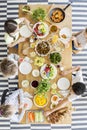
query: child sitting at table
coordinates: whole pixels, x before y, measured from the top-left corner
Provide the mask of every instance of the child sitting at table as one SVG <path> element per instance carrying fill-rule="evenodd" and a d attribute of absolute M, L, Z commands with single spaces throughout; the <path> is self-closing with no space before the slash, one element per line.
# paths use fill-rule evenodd
<path fill-rule="evenodd" d="M 77 53 L 86 47 L 87 41 L 87 28 L 82 31 L 75 34 L 73 34 L 72 39 L 72 45 L 73 53 L 77 54 Z"/>
<path fill-rule="evenodd" d="M 4 77 L 11 78 L 15 78 L 18 74 L 18 62 L 19 56 L 16 54 L 12 54 L 8 55 L 8 57 L 3 59 L 0 64 L 0 70 L 2 73 Z"/>
<path fill-rule="evenodd" d="M 72 84 L 72 89 L 69 96 L 60 102 L 57 106 L 57 107 L 54 108 L 54 109 L 47 111 L 43 114 L 45 114 L 45 116 L 47 116 L 54 112 L 55 111 L 59 110 L 65 107 L 66 106 L 68 106 L 66 105 L 70 102 L 68 101 L 72 102 L 73 100 L 77 100 L 76 99 L 81 97 L 82 96 L 80 95 L 85 96 L 81 94 L 84 94 L 85 90 L 86 92 L 86 87 L 84 83 L 83 82 L 82 72 L 80 68 L 80 66 L 76 66 L 78 67 L 74 67 L 71 69 L 67 70 L 60 73 L 62 76 L 66 76 L 66 75 L 75 71 L 76 71 L 75 77 L 74 75 L 72 78 L 72 82 L 73 86 Z"/>
<path fill-rule="evenodd" d="M 18 19 L 12 20 L 7 20 L 4 25 L 5 31 L 6 32 L 5 35 L 5 41 L 8 47 L 13 47 L 20 43 L 20 42 L 24 42 L 26 39 L 26 38 L 22 36 L 20 38 L 19 35 L 20 25 L 23 26 L 25 24 L 27 26 L 28 30 L 32 31 L 29 25 L 31 23 L 25 18 L 23 17 Z"/>
<path fill-rule="evenodd" d="M 24 115 L 26 108 L 26 106 L 24 106 L 24 99 L 26 98 L 25 94 L 26 92 L 24 93 L 22 89 L 18 89 L 14 91 L 10 94 L 10 92 L 7 88 L 6 90 L 4 90 L 1 100 L 0 111 L 0 116 L 7 118 L 9 118 L 12 120 L 10 121 L 16 122 L 20 122 L 22 119 Z M 27 94 L 27 99 L 29 97 L 28 92 Z M 19 109 L 21 111 L 19 114 Z"/>

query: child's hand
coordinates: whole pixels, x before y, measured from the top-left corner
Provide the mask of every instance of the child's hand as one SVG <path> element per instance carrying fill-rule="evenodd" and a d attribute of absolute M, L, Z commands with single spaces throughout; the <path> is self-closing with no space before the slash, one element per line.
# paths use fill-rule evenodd
<path fill-rule="evenodd" d="M 59 74 L 62 76 L 66 76 L 67 74 L 67 72 L 65 71 L 61 71 Z"/>
<path fill-rule="evenodd" d="M 22 36 L 20 39 L 20 42 L 24 42 L 25 40 L 24 36 L 23 38 Z"/>
<path fill-rule="evenodd" d="M 23 108 L 24 107 L 24 103 L 20 103 L 20 106 L 18 107 Z"/>
<path fill-rule="evenodd" d="M 51 112 L 49 111 L 45 111 L 44 114 L 45 118 L 46 117 L 49 115 L 50 115 Z"/>
<path fill-rule="evenodd" d="M 79 43 L 78 48 L 82 48 L 81 43 L 80 45 Z"/>
<path fill-rule="evenodd" d="M 72 39 L 73 41 L 77 39 L 76 38 L 75 36 L 72 36 Z"/>
<path fill-rule="evenodd" d="M 25 109 L 29 106 L 28 105 L 26 102 L 23 106 L 23 110 L 27 110 Z"/>

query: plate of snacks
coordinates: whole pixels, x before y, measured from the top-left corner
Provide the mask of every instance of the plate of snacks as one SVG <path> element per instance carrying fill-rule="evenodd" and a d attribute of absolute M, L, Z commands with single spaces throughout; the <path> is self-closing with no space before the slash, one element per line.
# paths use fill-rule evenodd
<path fill-rule="evenodd" d="M 59 23 L 63 21 L 65 18 L 65 10 L 72 4 L 70 3 L 67 5 L 62 9 L 57 7 L 50 10 L 49 16 L 51 21 L 55 23 Z"/>
<path fill-rule="evenodd" d="M 61 42 L 66 43 L 70 41 L 72 34 L 71 30 L 69 28 L 65 27 L 61 29 L 59 33 L 60 39 Z"/>
<path fill-rule="evenodd" d="M 39 22 L 37 23 L 33 26 L 33 30 L 39 39 L 40 38 L 45 38 L 49 33 L 49 28 L 47 24 L 43 22 Z"/>
<path fill-rule="evenodd" d="M 44 115 L 42 110 L 34 110 L 30 111 L 27 111 L 26 114 L 26 123 L 40 123 L 44 121 Z"/>
<path fill-rule="evenodd" d="M 59 8 L 53 8 L 50 12 L 49 16 L 50 16 L 51 21 L 55 23 L 59 23 L 62 22 L 65 17 L 65 14 L 63 10 Z"/>
<path fill-rule="evenodd" d="M 50 46 L 48 42 L 49 41 L 41 41 L 39 42 L 38 42 L 35 48 L 36 53 L 40 56 L 47 56 L 49 54 L 50 50 Z"/>
<path fill-rule="evenodd" d="M 57 74 L 57 70 L 55 66 L 52 64 L 45 64 L 41 67 L 40 71 L 41 77 L 44 79 L 54 79 L 55 78 Z"/>

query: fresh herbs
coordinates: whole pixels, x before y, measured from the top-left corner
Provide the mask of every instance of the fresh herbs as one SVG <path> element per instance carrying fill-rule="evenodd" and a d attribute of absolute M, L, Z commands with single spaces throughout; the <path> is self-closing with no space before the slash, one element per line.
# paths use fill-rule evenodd
<path fill-rule="evenodd" d="M 38 8 L 34 10 L 33 13 L 32 18 L 36 21 L 38 21 L 42 20 L 43 21 L 44 20 L 46 15 L 45 10 L 41 8 Z"/>
<path fill-rule="evenodd" d="M 50 90 L 50 86 L 51 86 L 49 82 L 49 80 L 43 79 L 42 79 L 37 88 L 36 93 L 39 94 L 44 94 L 48 91 Z"/>
<path fill-rule="evenodd" d="M 60 53 L 56 52 L 50 54 L 50 59 L 52 63 L 57 64 L 61 61 L 62 57 L 61 57 Z"/>

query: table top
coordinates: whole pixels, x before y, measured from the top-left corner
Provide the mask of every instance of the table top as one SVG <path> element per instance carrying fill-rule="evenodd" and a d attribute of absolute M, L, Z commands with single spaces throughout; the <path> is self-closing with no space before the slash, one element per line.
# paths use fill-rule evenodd
<path fill-rule="evenodd" d="M 61 55 L 62 55 L 62 61 L 61 61 L 63 65 L 65 70 L 71 68 L 72 66 L 72 53 L 71 40 L 70 42 L 70 46 L 67 48 L 65 48 Z M 34 80 L 42 81 L 40 80 L 42 79 L 41 76 L 37 77 L 33 77 L 32 74 L 32 72 L 27 75 L 24 75 L 19 72 L 18 76 L 19 80 L 19 88 L 23 88 L 24 91 L 26 91 L 33 94 L 34 92 L 34 88 L 33 90 L 30 86 L 26 88 L 21 87 L 23 86 L 21 84 L 22 80 L 28 79 L 27 80 L 30 82 Z M 72 21 L 71 12 L 72 10 L 70 5 L 65 11 L 65 15 L 66 15 L 64 20 L 61 23 L 57 23 L 57 26 L 60 28 L 67 27 L 71 29 L 72 29 Z M 63 9 L 66 5 L 56 5 L 58 6 L 54 5 L 29 5 L 31 9 L 31 11 L 39 7 L 40 7 L 44 9 L 49 13 L 49 10 L 55 7 L 58 7 Z M 22 11 L 22 7 L 25 5 L 20 5 L 19 8 L 19 17 L 25 17 L 33 24 L 36 22 L 32 21 L 31 17 L 29 15 L 25 14 Z M 24 58 L 25 57 L 22 52 L 23 48 L 23 46 L 25 43 L 26 42 L 19 44 L 18 51 L 19 56 Z M 65 120 L 64 118 L 64 120 L 59 123 L 63 124 L 70 124 L 71 122 L 71 116 L 69 115 L 68 114 Z M 59 75 L 57 75 L 55 79 L 51 80 L 50 79 L 51 84 L 55 82 L 56 84 L 58 80 L 58 79 L 62 77 Z M 43 108 L 45 111 L 50 109 L 50 100 L 49 100 L 47 105 L 45 108 Z M 72 78 L 71 74 L 69 74 L 65 77 L 69 79 L 69 80 L 71 84 Z M 32 63 L 32 68 L 35 69 L 39 69 L 40 71 L 40 67 L 34 65 L 34 63 Z M 20 122 L 22 123 L 26 123 L 26 115 L 24 115 L 24 117 L 22 121 Z M 45 59 L 45 63 L 49 63 L 48 57 L 46 55 Z M 52 95 L 51 94 L 50 92 L 47 93 L 48 99 L 49 99 L 50 99 Z M 40 109 L 38 108 L 34 105 L 33 104 L 32 110 L 33 110 Z M 30 57 L 30 52 L 32 52 L 32 49 L 30 49 L 28 55 L 26 56 Z M 29 43 L 29 41 L 27 38 L 26 43 Z M 50 23 L 48 22 L 47 23 L 50 27 Z M 46 121 L 44 122 L 42 123 L 49 123 Z M 47 16 L 47 20 L 49 21 L 49 19 Z M 46 39 L 50 36 L 46 36 L 48 37 L 44 39 Z M 33 58 L 30 59 L 34 60 Z M 59 73 L 59 70 L 58 71 Z M 71 104 L 70 105 L 71 107 Z"/>

